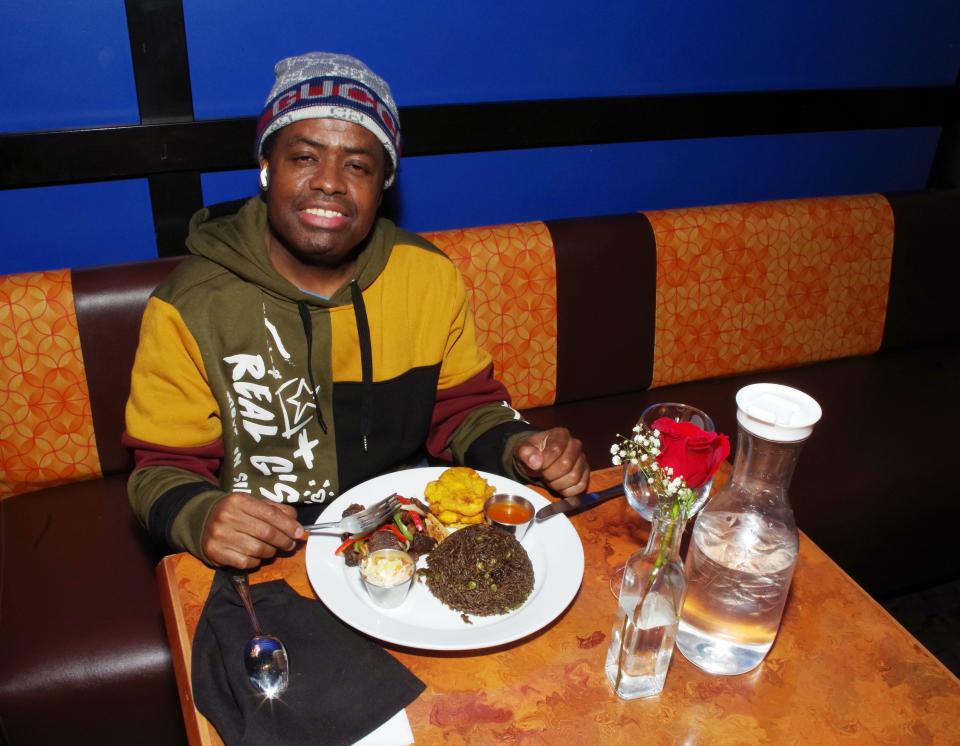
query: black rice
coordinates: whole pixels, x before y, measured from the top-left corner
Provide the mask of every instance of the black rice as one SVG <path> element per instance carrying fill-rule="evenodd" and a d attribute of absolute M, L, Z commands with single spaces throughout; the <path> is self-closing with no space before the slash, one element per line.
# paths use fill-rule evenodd
<path fill-rule="evenodd" d="M 532 591 L 534 582 L 533 568 L 527 553 L 512 535 L 486 524 L 475 524 L 458 530 L 445 539 L 430 552 L 425 570 L 421 571 L 431 592 L 451 609 L 478 616 L 487 616 L 506 613 L 521 606 Z"/>

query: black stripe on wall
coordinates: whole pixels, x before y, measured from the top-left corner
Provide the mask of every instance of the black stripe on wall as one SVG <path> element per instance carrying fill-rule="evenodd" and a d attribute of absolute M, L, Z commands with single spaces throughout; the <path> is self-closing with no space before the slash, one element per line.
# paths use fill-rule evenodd
<path fill-rule="evenodd" d="M 125 6 L 141 123 L 145 125 L 169 124 L 182 127 L 194 121 L 194 115 L 182 0 L 125 0 Z M 154 167 L 144 171 L 148 179 L 159 256 L 170 256 L 184 253 L 185 228 L 191 215 L 203 205 L 200 173 L 195 167 L 176 171 L 159 170 Z"/>
<path fill-rule="evenodd" d="M 931 87 L 628 97 L 407 107 L 400 110 L 405 140 L 404 157 L 545 147 L 696 138 L 871 129 L 943 126 L 949 121 L 955 90 L 951 87 Z M 18 134 L 0 136 L 0 161 L 6 165 L 0 176 L 0 189 L 146 176 L 181 171 L 219 171 L 254 167 L 253 149 L 255 118 L 243 118 Z"/>
<path fill-rule="evenodd" d="M 182 2 L 178 0 L 124 0 L 141 122 L 145 124 L 192 121 L 194 116 Z"/>
<path fill-rule="evenodd" d="M 960 75 L 959 73 L 949 102 L 946 120 L 940 137 L 928 180 L 928 187 L 935 188 L 960 188 Z"/>

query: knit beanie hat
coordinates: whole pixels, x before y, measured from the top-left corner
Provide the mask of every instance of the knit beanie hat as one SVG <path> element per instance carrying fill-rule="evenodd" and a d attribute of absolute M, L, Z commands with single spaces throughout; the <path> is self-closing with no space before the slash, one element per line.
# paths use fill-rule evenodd
<path fill-rule="evenodd" d="M 355 123 L 369 130 L 384 146 L 392 161 L 393 170 L 384 187 L 390 187 L 396 174 L 401 147 L 401 137 L 398 111 L 388 84 L 361 61 L 349 55 L 321 52 L 312 52 L 283 59 L 275 65 L 276 80 L 269 93 L 257 125 L 256 154 L 260 158 L 264 140 L 272 133 L 296 121 L 317 118 L 333 118 Z"/>

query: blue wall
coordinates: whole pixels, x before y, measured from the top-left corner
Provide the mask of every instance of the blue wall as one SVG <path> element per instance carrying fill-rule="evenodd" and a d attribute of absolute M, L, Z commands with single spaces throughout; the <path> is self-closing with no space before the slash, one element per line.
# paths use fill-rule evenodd
<path fill-rule="evenodd" d="M 868 16 L 857 1 L 807 0 L 790 8 L 760 0 L 685 3 L 549 0 L 472 3 L 426 1 L 388 4 L 366 0 L 343 4 L 301 0 L 278 2 L 184 0 L 195 114 L 198 118 L 256 115 L 272 82 L 272 64 L 281 57 L 317 48 L 348 52 L 360 57 L 390 81 L 399 105 L 599 96 L 847 87 L 953 85 L 960 67 L 960 4 L 954 0 L 873 0 Z M 653 142 L 412 158 L 405 160 L 388 209 L 404 226 L 418 230 L 756 199 L 923 188 L 940 132 L 934 128 Z M 123 4 L 101 0 L 5 0 L 0 10 L 1 131 L 23 131 L 137 122 L 137 106 Z M 144 180 L 0 191 L 0 216 L 6 229 L 0 243 L 0 273 L 133 260 L 156 254 L 148 192 Z M 206 204 L 254 193 L 254 171 L 204 174 L 202 184 Z"/>

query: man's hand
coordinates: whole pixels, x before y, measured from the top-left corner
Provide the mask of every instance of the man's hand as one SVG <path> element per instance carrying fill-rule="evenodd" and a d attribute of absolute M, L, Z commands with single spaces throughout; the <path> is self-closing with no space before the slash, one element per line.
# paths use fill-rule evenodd
<path fill-rule="evenodd" d="M 589 480 L 590 470 L 582 451 L 581 441 L 573 437 L 566 428 L 558 427 L 536 433 L 519 443 L 515 448 L 514 456 L 520 470 L 532 478 L 542 478 L 551 489 L 566 497 L 576 495 L 585 491 Z"/>
<path fill-rule="evenodd" d="M 296 546 L 296 540 L 304 537 L 305 533 L 296 518 L 296 511 L 293 506 L 274 503 L 253 497 L 249 494 L 236 492 L 227 495 L 214 506 L 204 528 L 201 545 L 208 560 L 215 565 L 246 569 L 258 566 L 263 559 L 271 558 L 279 551 L 290 551 Z"/>

